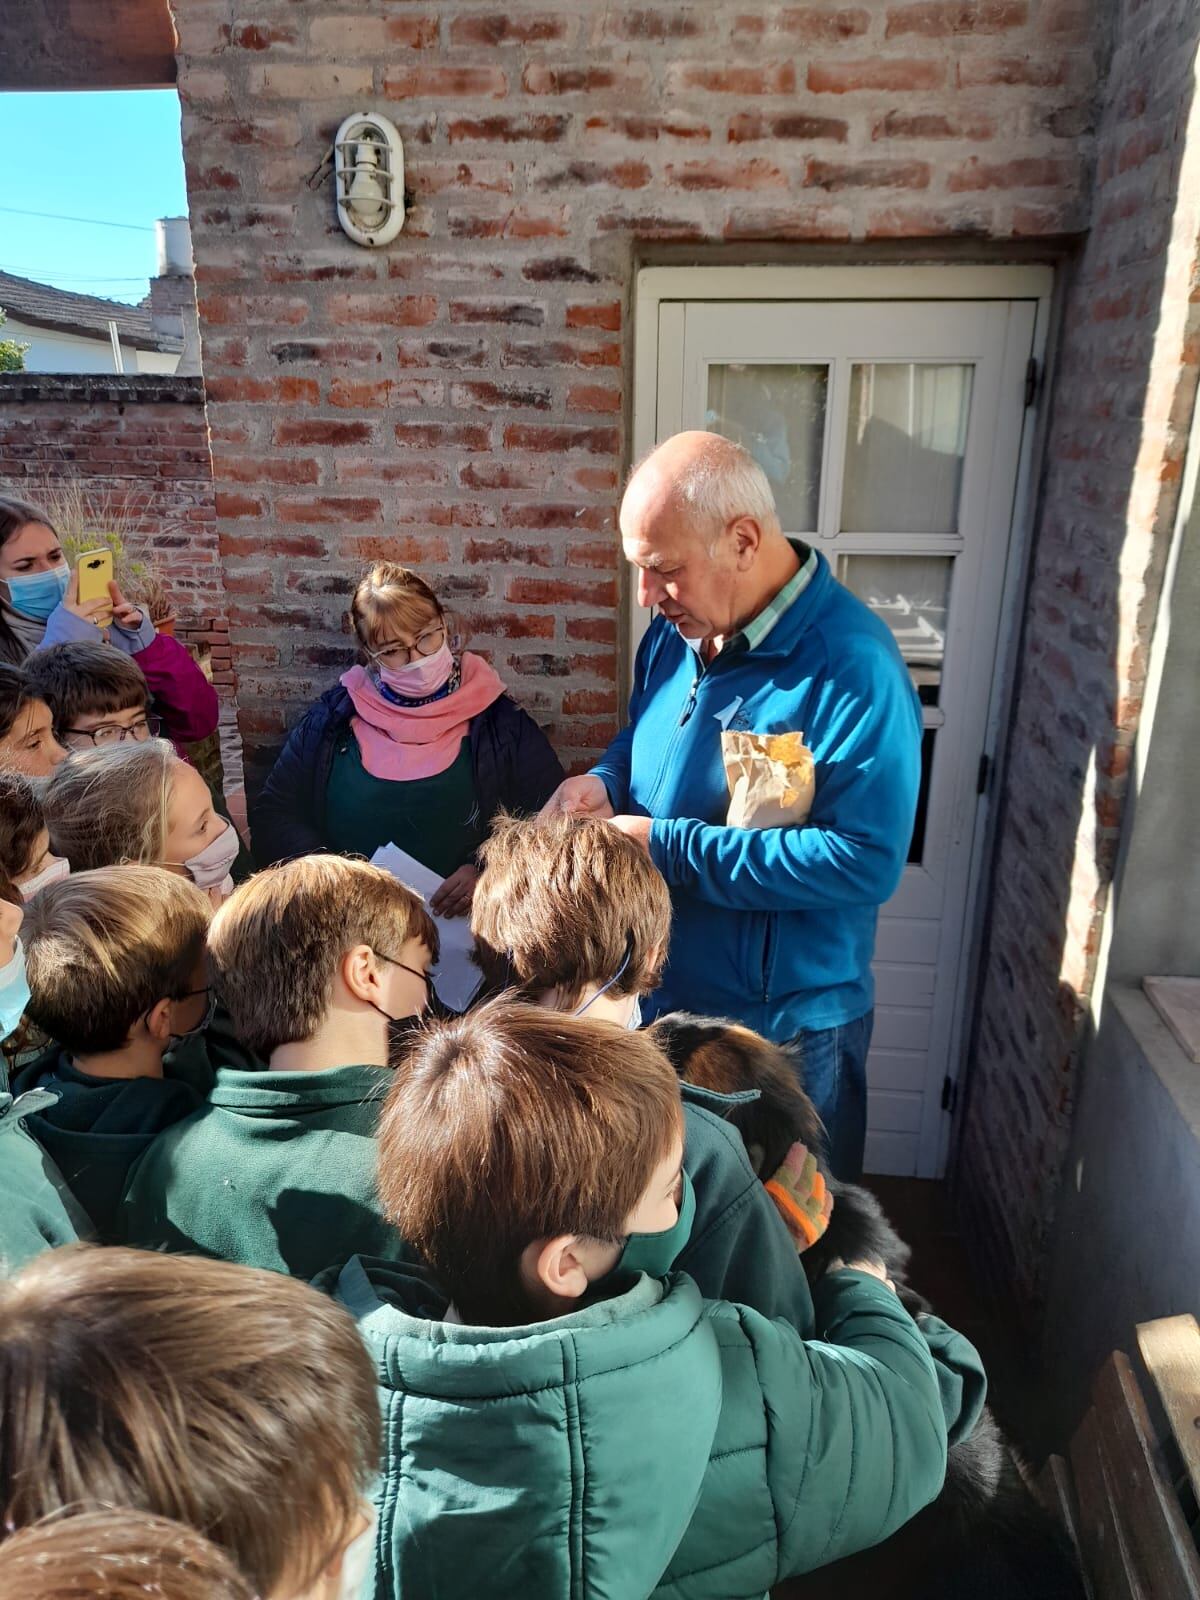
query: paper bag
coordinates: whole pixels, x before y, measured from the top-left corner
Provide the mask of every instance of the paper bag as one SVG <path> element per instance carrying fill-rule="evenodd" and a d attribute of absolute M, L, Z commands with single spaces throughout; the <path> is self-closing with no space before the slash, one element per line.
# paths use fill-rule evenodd
<path fill-rule="evenodd" d="M 809 814 L 814 796 L 814 769 L 812 752 L 803 744 L 803 733 L 761 734 L 725 730 L 722 734 L 722 754 L 731 798 L 726 817 L 727 826 L 764 829 L 805 822 Z"/>

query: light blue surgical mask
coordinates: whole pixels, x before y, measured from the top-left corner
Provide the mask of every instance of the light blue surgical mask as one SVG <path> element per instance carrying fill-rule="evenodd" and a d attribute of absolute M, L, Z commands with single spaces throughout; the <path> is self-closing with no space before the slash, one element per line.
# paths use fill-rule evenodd
<path fill-rule="evenodd" d="M 70 575 L 68 564 L 64 563 L 54 568 L 35 574 L 15 575 L 5 580 L 7 586 L 10 604 L 14 610 L 25 616 L 38 620 L 46 620 L 62 601 L 68 586 Z"/>
<path fill-rule="evenodd" d="M 0 971 L 0 1038 L 6 1038 L 17 1029 L 30 998 L 30 991 L 27 980 L 24 949 L 21 943 L 17 938 L 13 955 L 9 961 Z"/>

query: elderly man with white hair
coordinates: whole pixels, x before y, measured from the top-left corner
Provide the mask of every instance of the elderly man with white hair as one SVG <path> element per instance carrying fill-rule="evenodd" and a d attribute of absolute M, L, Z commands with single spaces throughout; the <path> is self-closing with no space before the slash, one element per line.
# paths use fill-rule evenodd
<path fill-rule="evenodd" d="M 833 1170 L 846 1181 L 861 1174 L 866 1128 L 866 1060 L 873 1018 L 872 955 L 878 909 L 899 883 L 912 833 L 920 775 L 921 713 L 906 669 L 887 626 L 835 579 L 821 553 L 783 535 L 766 475 L 745 449 L 715 434 L 687 431 L 664 442 L 634 470 L 622 501 L 620 523 L 624 554 L 637 571 L 639 603 L 659 609 L 638 653 L 629 722 L 590 774 L 565 780 L 546 807 L 608 818 L 647 850 L 670 886 L 674 908 L 670 960 L 653 1008 L 727 1015 L 789 1047 L 828 1131 Z M 812 759 L 813 791 L 808 813 L 776 825 L 728 825 L 731 792 L 721 749 L 723 732 L 800 735 Z"/>

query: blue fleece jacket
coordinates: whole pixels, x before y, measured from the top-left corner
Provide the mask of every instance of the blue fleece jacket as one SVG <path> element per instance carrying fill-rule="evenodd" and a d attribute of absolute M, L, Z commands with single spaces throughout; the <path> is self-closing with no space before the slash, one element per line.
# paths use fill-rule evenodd
<path fill-rule="evenodd" d="M 593 771 L 604 781 L 615 811 L 653 817 L 649 851 L 671 887 L 674 912 L 669 965 L 652 1007 L 656 1013 L 679 1009 L 731 1016 L 778 1042 L 800 1031 L 845 1024 L 873 1007 L 872 956 L 878 908 L 899 884 L 911 837 L 920 776 L 921 712 L 906 669 L 887 626 L 835 579 L 820 554 L 816 575 L 755 649 L 734 641 L 707 666 L 666 620 L 657 617 L 639 648 L 629 722 Z M 806 823 L 763 830 L 725 826 L 729 795 L 719 739 L 724 728 L 762 733 L 801 732 L 814 757 L 815 797 Z"/>

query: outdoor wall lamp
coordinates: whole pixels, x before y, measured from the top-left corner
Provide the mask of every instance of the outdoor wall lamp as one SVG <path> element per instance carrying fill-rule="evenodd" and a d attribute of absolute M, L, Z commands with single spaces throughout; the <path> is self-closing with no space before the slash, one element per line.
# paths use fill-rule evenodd
<path fill-rule="evenodd" d="M 346 235 L 358 244 L 374 248 L 389 243 L 402 228 L 405 214 L 403 145 L 400 134 L 390 120 L 380 114 L 365 111 L 348 115 L 336 132 L 333 151 L 338 221 Z"/>

